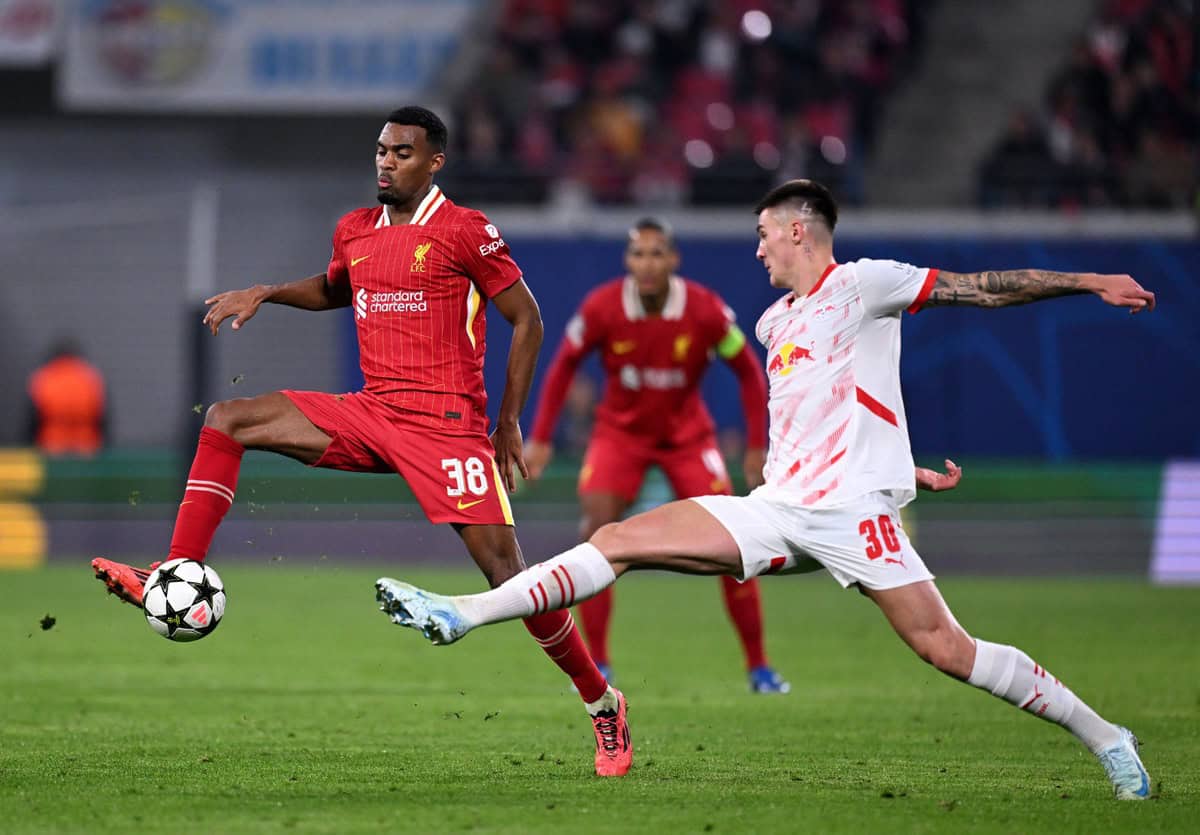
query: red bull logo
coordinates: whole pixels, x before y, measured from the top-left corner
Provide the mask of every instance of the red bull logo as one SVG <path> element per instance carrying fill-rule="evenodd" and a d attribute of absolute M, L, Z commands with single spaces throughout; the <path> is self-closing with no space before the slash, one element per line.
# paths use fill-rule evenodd
<path fill-rule="evenodd" d="M 814 344 L 810 342 L 810 346 L 806 348 L 789 343 L 785 343 L 777 354 L 773 356 L 768 365 L 768 373 L 772 375 L 778 374 L 784 376 L 789 375 L 799 363 L 804 360 L 815 362 L 812 352 Z"/>

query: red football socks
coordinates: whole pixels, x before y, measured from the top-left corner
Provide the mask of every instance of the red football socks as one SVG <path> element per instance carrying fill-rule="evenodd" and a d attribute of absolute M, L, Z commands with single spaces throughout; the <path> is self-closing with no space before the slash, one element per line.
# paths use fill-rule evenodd
<path fill-rule="evenodd" d="M 568 610 L 556 610 L 524 619 L 523 623 L 552 661 L 570 677 L 580 695 L 585 703 L 595 702 L 603 696 L 608 687 L 607 681 L 597 668 L 583 641 Z"/>
<path fill-rule="evenodd" d="M 597 663 L 609 664 L 608 632 L 612 614 L 614 597 L 613 588 L 609 586 L 596 595 L 581 603 L 577 606 L 589 650 Z"/>
<path fill-rule="evenodd" d="M 767 665 L 763 634 L 763 620 L 759 584 L 755 578 L 741 584 L 730 576 L 721 576 L 720 581 L 727 611 L 741 641 L 748 669 Z"/>
<path fill-rule="evenodd" d="M 204 561 L 216 529 L 232 504 L 244 447 L 222 432 L 206 426 L 201 430 L 196 453 L 178 512 L 168 558 L 185 558 Z"/>

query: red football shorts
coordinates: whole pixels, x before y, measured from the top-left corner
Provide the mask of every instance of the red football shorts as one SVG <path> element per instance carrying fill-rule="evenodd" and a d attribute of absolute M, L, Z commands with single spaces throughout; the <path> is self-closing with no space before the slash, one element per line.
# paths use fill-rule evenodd
<path fill-rule="evenodd" d="M 282 391 L 313 424 L 333 440 L 314 466 L 356 472 L 394 472 L 406 481 L 430 523 L 485 524 L 513 524 L 511 506 L 493 457 L 494 449 L 485 434 L 460 431 L 448 433 L 409 421 L 404 411 L 366 392 L 333 395 L 319 392 Z"/>
<path fill-rule="evenodd" d="M 696 444 L 672 448 L 656 448 L 633 436 L 595 433 L 588 446 L 579 478 L 578 489 L 581 494 L 600 493 L 617 495 L 631 503 L 637 498 L 647 469 L 656 465 L 663 471 L 677 498 L 732 493 L 732 487 L 724 462 L 714 438 L 710 437 Z"/>

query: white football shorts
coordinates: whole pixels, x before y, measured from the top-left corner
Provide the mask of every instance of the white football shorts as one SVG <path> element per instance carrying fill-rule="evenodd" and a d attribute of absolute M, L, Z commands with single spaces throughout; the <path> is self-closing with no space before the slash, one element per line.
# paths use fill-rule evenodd
<path fill-rule="evenodd" d="M 748 496 L 713 495 L 691 498 L 708 511 L 728 530 L 741 551 L 743 581 L 764 574 L 801 573 L 826 569 L 844 588 L 856 583 L 873 590 L 894 588 L 934 578 L 902 530 L 898 506 L 887 492 L 870 493 L 849 504 L 828 508 L 806 508 L 764 498 L 757 489 Z"/>

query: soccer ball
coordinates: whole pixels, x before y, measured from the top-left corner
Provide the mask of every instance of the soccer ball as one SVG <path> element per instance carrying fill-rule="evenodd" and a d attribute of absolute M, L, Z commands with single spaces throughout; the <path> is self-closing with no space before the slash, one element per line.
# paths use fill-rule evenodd
<path fill-rule="evenodd" d="M 163 563 L 151 572 L 144 587 L 143 607 L 148 623 L 155 632 L 173 641 L 186 642 L 198 640 L 214 631 L 225 612 L 226 596 L 221 579 L 210 566 L 194 560 L 178 558 Z"/>

